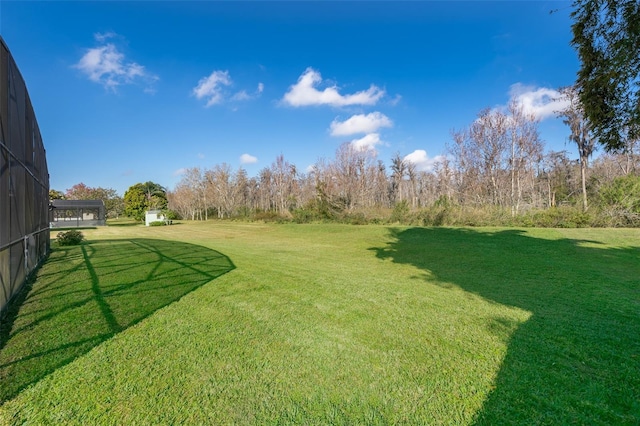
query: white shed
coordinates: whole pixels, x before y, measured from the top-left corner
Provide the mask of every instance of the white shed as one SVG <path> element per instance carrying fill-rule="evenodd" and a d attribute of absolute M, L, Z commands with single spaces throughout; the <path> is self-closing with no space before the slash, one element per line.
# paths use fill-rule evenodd
<path fill-rule="evenodd" d="M 150 227 L 150 223 L 155 222 L 163 222 L 166 220 L 164 215 L 161 210 L 148 210 L 150 211 L 146 211 L 145 218 L 145 225 Z"/>

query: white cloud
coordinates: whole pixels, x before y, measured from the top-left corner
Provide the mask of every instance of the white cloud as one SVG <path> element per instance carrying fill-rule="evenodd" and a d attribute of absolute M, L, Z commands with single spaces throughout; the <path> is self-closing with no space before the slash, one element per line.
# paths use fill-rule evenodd
<path fill-rule="evenodd" d="M 198 153 L 197 156 L 199 159 L 204 159 L 205 157 L 206 156 L 202 153 Z"/>
<path fill-rule="evenodd" d="M 351 141 L 351 145 L 355 148 L 362 151 L 371 151 L 376 152 L 375 147 L 383 143 L 378 133 L 370 133 L 359 139 L 355 139 Z"/>
<path fill-rule="evenodd" d="M 173 172 L 173 176 L 180 176 L 186 173 L 187 169 L 185 168 L 182 168 L 178 169 Z"/>
<path fill-rule="evenodd" d="M 431 172 L 436 164 L 444 160 L 444 156 L 441 155 L 431 158 L 428 156 L 426 151 L 418 149 L 404 157 L 404 161 L 414 164 L 419 171 Z"/>
<path fill-rule="evenodd" d="M 234 101 L 244 101 L 249 100 L 252 98 L 245 90 L 241 90 L 243 91 L 238 92 L 231 97 L 231 100 Z"/>
<path fill-rule="evenodd" d="M 330 124 L 331 135 L 338 136 L 351 135 L 361 133 L 371 133 L 375 132 L 382 127 L 391 127 L 393 124 L 389 118 L 380 112 L 374 112 L 366 115 L 362 114 L 354 115 L 345 121 L 341 122 L 336 119 Z"/>
<path fill-rule="evenodd" d="M 533 86 L 527 86 L 520 83 L 512 85 L 509 92 L 511 100 L 522 106 L 524 113 L 532 114 L 538 119 L 543 120 L 550 117 L 554 117 L 558 111 L 562 110 L 568 106 L 568 101 L 561 96 L 560 92 L 554 89 L 541 87 L 537 88 Z"/>
<path fill-rule="evenodd" d="M 111 31 L 104 33 L 96 33 L 94 34 L 94 38 L 99 42 L 103 42 L 108 39 L 111 38 L 113 38 L 117 36 L 117 34 Z"/>
<path fill-rule="evenodd" d="M 258 162 L 258 161 L 257 157 L 245 153 L 240 156 L 240 160 L 241 164 L 253 164 Z"/>
<path fill-rule="evenodd" d="M 208 77 L 204 77 L 200 79 L 197 86 L 192 91 L 193 95 L 198 99 L 207 99 L 206 108 L 224 101 L 223 100 L 222 86 L 230 86 L 232 83 L 228 71 L 215 70 Z"/>
<path fill-rule="evenodd" d="M 402 99 L 402 96 L 398 94 L 395 97 L 389 101 L 390 105 L 395 106 L 399 104 Z"/>
<path fill-rule="evenodd" d="M 229 92 L 225 92 L 224 87 L 234 85 L 228 71 L 217 70 L 212 72 L 209 76 L 200 79 L 197 86 L 192 91 L 193 95 L 198 99 L 207 99 L 205 107 L 209 107 L 213 105 L 219 104 L 227 100 L 234 102 L 238 102 L 247 101 L 259 97 L 264 89 L 263 83 L 259 83 L 255 92 L 252 95 L 245 90 L 241 90 L 230 96 Z M 235 107 L 231 110 L 238 110 Z"/>
<path fill-rule="evenodd" d="M 78 69 L 92 81 L 103 85 L 106 89 L 115 91 L 118 86 L 125 84 L 132 84 L 137 82 L 141 82 L 147 85 L 144 92 L 151 93 L 155 92 L 149 86 L 159 79 L 158 77 L 146 71 L 145 67 L 135 62 L 126 60 L 125 55 L 119 51 L 115 44 L 111 43 L 104 43 L 107 39 L 116 37 L 116 33 L 109 33 L 103 34 L 97 33 L 94 36 L 97 41 L 104 44 L 95 48 L 87 49 L 85 53 L 74 67 Z"/>
<path fill-rule="evenodd" d="M 231 98 L 232 101 L 246 101 L 260 97 L 264 89 L 264 84 L 259 82 L 256 90 L 253 94 L 249 94 L 246 90 L 242 90 L 234 94 Z"/>
<path fill-rule="evenodd" d="M 384 90 L 372 85 L 366 90 L 346 95 L 341 95 L 335 85 L 328 87 L 321 91 L 316 88 L 322 82 L 322 78 L 319 72 L 310 67 L 299 77 L 297 84 L 291 85 L 289 91 L 283 96 L 283 102 L 291 106 L 298 107 L 302 106 L 317 105 L 343 106 L 354 105 L 374 105 L 385 94 Z"/>

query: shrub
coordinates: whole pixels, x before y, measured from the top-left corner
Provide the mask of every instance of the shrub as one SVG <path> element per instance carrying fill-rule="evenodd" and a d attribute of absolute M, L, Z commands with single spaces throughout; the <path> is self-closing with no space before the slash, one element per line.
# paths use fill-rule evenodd
<path fill-rule="evenodd" d="M 56 237 L 57 243 L 61 246 L 77 245 L 81 243 L 84 239 L 84 235 L 80 231 L 76 230 L 70 230 L 63 232 L 59 232 Z"/>
<path fill-rule="evenodd" d="M 363 212 L 356 212 L 356 213 L 352 213 L 347 215 L 345 215 L 345 223 L 351 224 L 354 225 L 364 225 L 368 224 L 368 221 Z"/>
<path fill-rule="evenodd" d="M 166 220 L 176 220 L 181 219 L 179 213 L 173 210 L 168 209 L 164 209 L 163 211 L 162 209 L 162 214 L 163 214 Z"/>
<path fill-rule="evenodd" d="M 640 218 L 640 176 L 632 175 L 628 175 L 616 178 L 611 182 L 600 189 L 599 196 L 599 202 L 604 212 L 608 217 L 613 226 L 637 226 Z"/>
<path fill-rule="evenodd" d="M 433 206 L 427 207 L 422 209 L 416 213 L 416 217 L 420 225 L 425 226 L 445 226 L 451 224 L 450 217 L 451 209 L 447 206 L 442 206 L 434 204 Z"/>
<path fill-rule="evenodd" d="M 166 221 L 162 220 L 164 221 L 155 221 L 149 222 L 149 226 L 165 226 L 167 224 Z"/>
<path fill-rule="evenodd" d="M 299 224 L 304 223 L 310 223 L 319 219 L 317 215 L 316 212 L 309 209 L 303 208 L 295 208 L 292 213 L 294 222 Z"/>
<path fill-rule="evenodd" d="M 529 215 L 528 224 L 536 227 L 559 228 L 576 228 L 589 226 L 592 222 L 591 214 L 583 211 L 577 207 L 573 206 L 561 206 L 559 207 L 554 207 L 543 210 L 534 211 Z M 518 220 L 522 222 L 522 217 Z"/>
<path fill-rule="evenodd" d="M 390 223 L 403 223 L 406 221 L 410 211 L 408 203 L 405 199 L 395 204 L 389 220 Z"/>
<path fill-rule="evenodd" d="M 253 212 L 251 208 L 247 206 L 241 206 L 234 211 L 232 215 L 233 219 L 250 219 L 252 216 Z"/>
<path fill-rule="evenodd" d="M 261 221 L 267 223 L 283 223 L 288 221 L 288 219 L 282 215 L 274 211 L 258 211 L 253 216 L 253 220 L 257 221 Z"/>

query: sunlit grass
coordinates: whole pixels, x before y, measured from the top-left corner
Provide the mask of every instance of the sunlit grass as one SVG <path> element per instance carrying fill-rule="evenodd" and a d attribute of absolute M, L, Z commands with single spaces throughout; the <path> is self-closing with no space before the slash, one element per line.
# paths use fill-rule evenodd
<path fill-rule="evenodd" d="M 209 222 L 162 227 L 116 226 L 86 231 L 87 245 L 55 250 L 14 319 L 10 333 L 3 332 L 0 365 L 3 405 L 0 409 L 0 423 L 73 424 L 396 424 L 538 424 L 635 424 L 640 417 L 640 317 L 640 233 L 636 230 L 494 230 L 364 227 L 333 225 L 273 225 Z"/>
<path fill-rule="evenodd" d="M 233 269 L 233 264 L 221 254 L 209 249 L 184 243 L 140 238 L 127 240 L 101 240 L 81 245 L 55 248 L 46 265 L 39 272 L 36 283 L 19 305 L 20 312 L 10 312 L 6 322 L 12 324 L 3 324 L 0 357 L 0 401 L 8 400 L 23 388 L 78 357 L 94 347 L 200 286 Z"/>

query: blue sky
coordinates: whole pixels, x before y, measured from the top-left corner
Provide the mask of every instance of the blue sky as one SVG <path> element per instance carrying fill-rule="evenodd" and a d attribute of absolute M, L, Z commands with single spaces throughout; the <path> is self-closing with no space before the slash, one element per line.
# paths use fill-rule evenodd
<path fill-rule="evenodd" d="M 570 1 L 510 1 L 310 2 L 128 1 L 38 2 L 1 0 L 0 5 L 0 31 L 26 81 L 47 152 L 51 188 L 63 191 L 77 183 L 112 188 L 122 194 L 130 185 L 151 180 L 172 189 L 186 167 L 209 168 L 224 162 L 236 169 L 242 165 L 252 177 L 280 155 L 303 171 L 321 158 L 332 159 L 340 143 L 350 142 L 373 152 L 388 165 L 397 152 L 427 171 L 444 152 L 452 130 L 468 126 L 483 108 L 501 108 L 514 98 L 541 118 L 540 133 L 547 150 L 568 150 L 575 158 L 575 149 L 567 142 L 568 128 L 552 114 L 557 105 L 553 99 L 556 88 L 573 84 L 580 63 L 571 45 Z"/>

